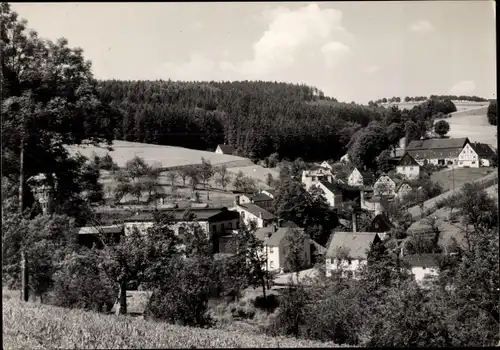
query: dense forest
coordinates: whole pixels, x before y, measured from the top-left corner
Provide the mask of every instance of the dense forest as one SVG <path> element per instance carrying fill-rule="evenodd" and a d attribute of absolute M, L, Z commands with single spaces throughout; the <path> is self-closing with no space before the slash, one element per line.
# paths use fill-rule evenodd
<path fill-rule="evenodd" d="M 235 146 L 239 153 L 254 159 L 262 159 L 276 152 L 280 158 L 294 159 L 299 157 L 309 161 L 340 158 L 348 149 L 350 141 L 355 134 L 372 122 L 378 122 L 383 128 L 399 123 L 400 128 L 391 127 L 391 131 L 398 130 L 398 134 L 388 137 L 395 142 L 405 135 L 407 122 L 429 121 L 432 117 L 440 113 L 446 114 L 457 110 L 450 100 L 433 99 L 410 110 L 400 110 L 396 107 L 365 106 L 352 103 L 342 103 L 331 97 L 325 97 L 323 92 L 314 87 L 273 82 L 256 81 L 216 82 L 132 81 L 99 81 L 99 92 L 102 100 L 121 112 L 122 117 L 115 132 L 115 139 L 213 150 L 219 142 Z"/>

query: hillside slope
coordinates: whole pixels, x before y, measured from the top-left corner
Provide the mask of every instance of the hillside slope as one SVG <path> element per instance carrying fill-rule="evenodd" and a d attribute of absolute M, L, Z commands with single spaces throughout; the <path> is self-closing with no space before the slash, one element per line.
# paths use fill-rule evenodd
<path fill-rule="evenodd" d="M 8 299 L 3 295 L 3 341 L 4 349 L 54 349 L 58 348 L 67 349 L 75 348 L 86 349 L 96 348 L 100 349 L 195 348 L 243 348 L 300 347 L 335 347 L 334 343 L 324 343 L 279 337 L 273 337 L 211 329 L 204 329 L 176 326 L 164 323 L 147 321 L 125 316 L 104 315 L 80 310 L 74 310 L 22 302 L 17 299 Z"/>
<path fill-rule="evenodd" d="M 450 124 L 450 129 L 448 136 L 453 138 L 468 137 L 473 142 L 479 142 L 486 143 L 496 148 L 497 146 L 497 140 L 496 136 L 497 131 L 497 127 L 489 124 L 486 113 L 487 113 L 488 106 L 483 106 L 472 109 L 453 113 L 451 118 L 445 119 Z"/>

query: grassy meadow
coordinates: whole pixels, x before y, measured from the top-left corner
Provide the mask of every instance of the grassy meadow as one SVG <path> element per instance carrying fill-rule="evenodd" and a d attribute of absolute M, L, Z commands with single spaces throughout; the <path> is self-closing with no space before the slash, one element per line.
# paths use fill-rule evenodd
<path fill-rule="evenodd" d="M 296 347 L 336 347 L 334 343 L 325 343 L 281 337 L 272 337 L 237 331 L 231 331 L 216 329 L 204 329 L 185 327 L 124 316 L 106 315 L 74 309 L 67 309 L 37 304 L 20 302 L 18 295 L 6 293 L 2 295 L 3 305 L 3 349 L 75 349 L 97 349 L 172 348 L 253 348 Z"/>
<path fill-rule="evenodd" d="M 440 183 L 443 187 L 444 190 L 453 190 L 453 181 L 456 189 L 462 186 L 466 183 L 474 181 L 484 177 L 493 172 L 497 169 L 489 167 L 482 167 L 480 168 L 462 168 L 448 169 L 433 173 L 431 176 L 431 180 L 434 182 Z"/>

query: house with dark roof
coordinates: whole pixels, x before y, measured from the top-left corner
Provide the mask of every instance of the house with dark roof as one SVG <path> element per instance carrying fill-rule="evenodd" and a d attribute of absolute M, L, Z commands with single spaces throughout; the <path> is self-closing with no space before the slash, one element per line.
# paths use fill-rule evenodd
<path fill-rule="evenodd" d="M 105 226 L 100 226 L 80 227 L 78 230 L 78 243 L 91 249 L 93 245 L 99 249 L 103 247 L 103 239 L 106 244 L 110 242 L 119 242 L 120 238 L 124 233 L 124 225 L 109 225 Z"/>
<path fill-rule="evenodd" d="M 435 165 L 448 165 L 457 164 L 459 155 L 467 143 L 470 143 L 468 138 L 450 138 L 448 139 L 434 139 L 414 140 L 410 142 L 406 149 L 409 154 L 416 160 L 419 165 L 423 165 L 427 163 Z"/>
<path fill-rule="evenodd" d="M 408 179 L 418 179 L 420 174 L 420 166 L 417 162 L 411 155 L 410 153 L 406 152 L 400 160 L 396 166 L 396 172 L 404 177 Z"/>
<path fill-rule="evenodd" d="M 327 246 L 326 261 L 326 275 L 331 276 L 332 272 L 342 270 L 342 276 L 353 277 L 355 278 L 360 268 L 367 264 L 367 255 L 373 243 L 383 242 L 376 232 L 335 232 L 331 237 Z"/>
<path fill-rule="evenodd" d="M 396 226 L 389 220 L 389 219 L 386 215 L 382 214 L 377 214 L 373 219 L 368 229 L 368 232 L 384 233 L 388 232 Z"/>
<path fill-rule="evenodd" d="M 407 255 L 402 258 L 410 266 L 412 274 L 415 279 L 419 284 L 423 284 L 431 279 L 436 278 L 439 274 L 439 254 L 421 254 L 417 255 Z"/>
<path fill-rule="evenodd" d="M 294 232 L 294 230 L 298 230 L 303 233 L 304 230 L 300 228 L 278 227 L 275 224 L 267 227 L 257 229 L 255 232 L 255 236 L 262 241 L 264 246 L 263 253 L 266 257 L 268 271 L 279 271 L 283 272 L 286 268 L 286 258 L 289 251 L 289 244 L 290 246 L 289 238 Z M 306 235 L 304 235 L 303 247 L 302 251 L 304 264 L 303 268 L 308 268 L 311 264 L 311 239 Z"/>
<path fill-rule="evenodd" d="M 219 144 L 216 149 L 215 153 L 229 155 L 234 155 L 236 150 L 235 149 L 234 147 L 229 145 L 223 144 Z"/>
<path fill-rule="evenodd" d="M 215 208 L 195 209 L 188 209 L 192 216 L 188 217 L 185 210 L 172 210 L 166 211 L 171 217 L 172 221 L 170 227 L 177 235 L 182 236 L 195 224 L 198 224 L 201 229 L 207 234 L 207 239 L 211 239 L 214 249 L 214 253 L 218 253 L 218 240 L 220 236 L 230 234 L 234 230 L 239 229 L 240 225 L 240 217 L 237 213 L 226 208 Z M 130 234 L 135 229 L 145 233 L 148 229 L 154 225 L 153 212 L 139 212 L 134 215 L 124 219 L 124 235 Z"/>
<path fill-rule="evenodd" d="M 235 196 L 234 207 L 230 209 L 239 213 L 241 220 L 247 226 L 254 222 L 257 228 L 267 227 L 268 226 L 275 222 L 277 218 L 271 213 L 265 209 L 253 203 L 241 203 L 240 196 Z"/>
<path fill-rule="evenodd" d="M 333 208 L 341 209 L 342 204 L 343 195 L 341 190 L 338 185 L 330 182 L 324 181 L 319 181 L 316 186 L 318 188 L 321 190 L 329 205 Z"/>
<path fill-rule="evenodd" d="M 250 195 L 244 194 L 240 196 L 240 203 L 243 204 L 247 204 L 252 203 L 258 206 L 267 210 L 268 210 L 272 208 L 274 202 L 272 197 L 265 193 L 262 192 Z"/>
<path fill-rule="evenodd" d="M 466 144 L 463 149 L 460 153 L 458 157 L 458 167 L 465 167 L 478 168 L 481 166 L 490 166 L 495 156 L 493 149 L 487 144 L 475 142 Z"/>

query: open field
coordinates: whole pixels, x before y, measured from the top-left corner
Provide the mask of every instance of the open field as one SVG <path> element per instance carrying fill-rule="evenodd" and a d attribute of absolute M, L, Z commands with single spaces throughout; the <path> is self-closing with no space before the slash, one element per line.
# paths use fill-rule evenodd
<path fill-rule="evenodd" d="M 75 154 L 79 152 L 86 157 L 91 158 L 94 152 L 100 157 L 109 153 L 113 159 L 120 167 L 124 167 L 127 161 L 136 156 L 142 157 L 150 164 L 158 163 L 163 168 L 168 168 L 192 164 L 201 164 L 202 157 L 213 165 L 218 166 L 225 164 L 230 172 L 235 176 L 237 172 L 241 170 L 246 176 L 254 178 L 258 182 L 257 185 L 267 189 L 269 187 L 266 185 L 267 173 L 271 173 L 274 178 L 278 178 L 278 171 L 275 169 L 269 169 L 252 163 L 250 159 L 236 156 L 218 154 L 211 152 L 189 149 L 180 147 L 166 146 L 148 144 L 115 140 L 112 146 L 114 150 L 109 152 L 105 147 L 82 146 L 68 146 L 67 148 L 71 154 Z"/>
<path fill-rule="evenodd" d="M 437 203 L 457 193 L 461 190 L 461 186 L 455 186 L 455 190 L 451 190 L 447 191 L 436 197 L 430 199 L 424 202 L 424 211 L 435 211 Z M 498 185 L 498 174 L 495 170 L 489 174 L 478 179 L 474 180 L 466 181 L 467 182 L 472 182 L 477 183 L 488 192 L 491 193 L 491 187 Z M 408 211 L 412 216 L 415 221 L 420 220 L 422 213 L 420 206 L 416 205 L 408 209 Z"/>
<path fill-rule="evenodd" d="M 465 183 L 473 181 L 481 178 L 493 172 L 497 172 L 497 168 L 487 167 L 489 168 L 484 167 L 480 168 L 462 168 L 448 169 L 437 172 L 431 175 L 431 180 L 434 182 L 440 183 L 443 187 L 444 190 L 452 190 L 454 185 L 455 188 L 462 187 Z"/>
<path fill-rule="evenodd" d="M 468 137 L 471 142 L 479 142 L 486 143 L 496 148 L 497 146 L 497 140 L 496 136 L 497 131 L 497 127 L 489 124 L 486 114 L 488 106 L 481 107 L 463 111 L 458 111 L 452 114 L 452 118 L 444 119 L 450 124 L 450 130 L 448 134 L 449 137 L 454 138 Z"/>
<path fill-rule="evenodd" d="M 4 349 L 41 349 L 54 348 L 65 349 L 78 348 L 82 349 L 97 348 L 120 349 L 131 348 L 190 348 L 283 347 L 335 347 L 335 344 L 260 335 L 211 329 L 204 329 L 176 326 L 163 323 L 146 321 L 141 319 L 124 316 L 105 315 L 96 313 L 21 302 L 20 300 L 3 295 L 3 343 Z"/>

